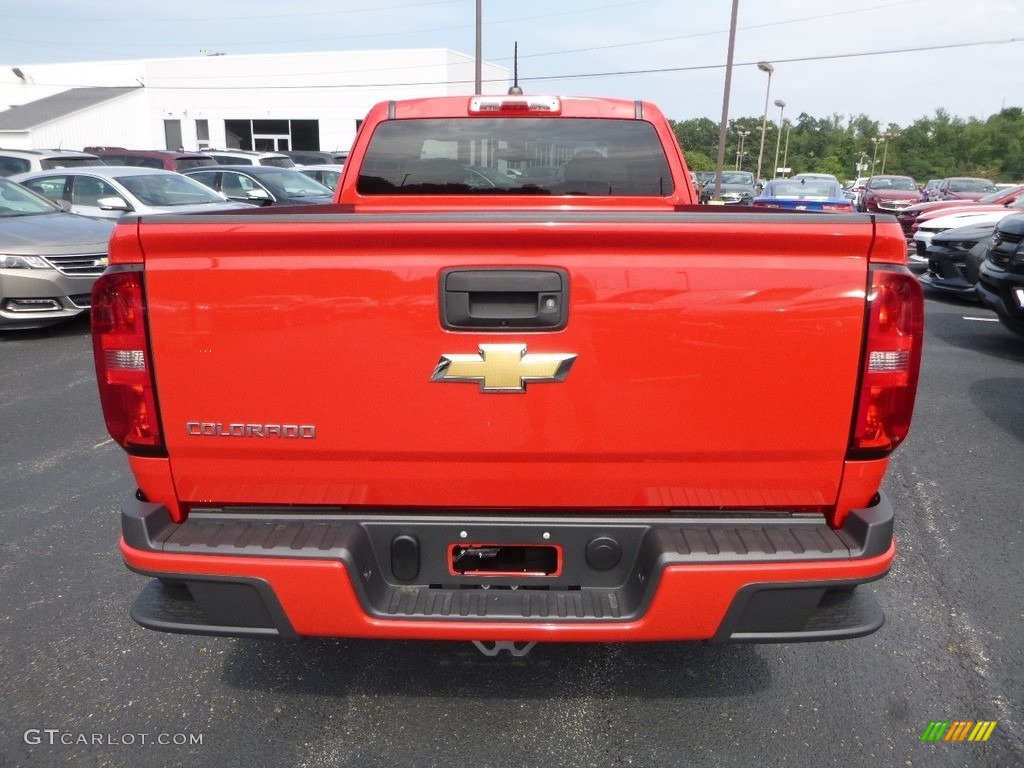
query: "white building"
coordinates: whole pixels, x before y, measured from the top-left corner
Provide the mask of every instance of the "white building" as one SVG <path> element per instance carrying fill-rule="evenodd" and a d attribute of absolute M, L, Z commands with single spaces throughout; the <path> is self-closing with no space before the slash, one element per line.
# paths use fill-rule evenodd
<path fill-rule="evenodd" d="M 215 55 L 184 58 L 0 67 L 0 147 L 19 149 L 80 149 L 86 146 L 117 146 L 133 149 L 168 149 L 237 148 L 263 150 L 305 149 L 326 150 L 349 149 L 359 124 L 371 106 L 379 101 L 445 95 L 474 94 L 475 64 L 473 57 L 444 49 L 248 55 Z M 484 62 L 482 66 L 483 93 L 505 94 L 512 80 L 506 68 Z"/>

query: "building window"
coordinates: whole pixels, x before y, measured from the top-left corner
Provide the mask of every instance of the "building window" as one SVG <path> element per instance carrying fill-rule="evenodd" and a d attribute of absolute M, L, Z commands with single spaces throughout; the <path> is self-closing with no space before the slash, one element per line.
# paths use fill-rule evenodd
<path fill-rule="evenodd" d="M 171 150 L 177 150 L 183 148 L 181 120 L 164 120 L 165 144 L 165 148 Z"/>
<path fill-rule="evenodd" d="M 197 140 L 197 145 L 199 150 L 210 148 L 209 131 L 209 121 L 205 119 L 198 119 L 195 121 L 195 125 Z"/>

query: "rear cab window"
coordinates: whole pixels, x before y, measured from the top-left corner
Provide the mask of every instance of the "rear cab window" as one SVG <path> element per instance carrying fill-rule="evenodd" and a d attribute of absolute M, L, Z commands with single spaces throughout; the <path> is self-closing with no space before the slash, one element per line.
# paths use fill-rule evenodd
<path fill-rule="evenodd" d="M 471 119 L 432 118 L 393 120 L 378 125 L 369 143 L 356 186 L 360 195 L 582 195 L 605 196 L 668 196 L 674 191 L 670 169 L 661 142 L 652 124 L 638 120 L 550 117 L 524 118 L 490 117 Z"/>

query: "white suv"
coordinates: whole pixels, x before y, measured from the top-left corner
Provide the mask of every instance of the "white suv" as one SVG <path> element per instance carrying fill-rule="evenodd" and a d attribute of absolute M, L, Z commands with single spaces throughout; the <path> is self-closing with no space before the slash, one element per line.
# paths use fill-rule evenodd
<path fill-rule="evenodd" d="M 103 161 L 98 156 L 78 151 L 56 149 L 46 150 L 42 149 L 22 150 L 0 148 L 0 176 L 10 176 L 20 173 L 66 167 L 74 167 L 103 165 Z"/>
<path fill-rule="evenodd" d="M 282 167 L 294 167 L 295 164 L 292 159 L 283 153 L 269 152 L 261 152 L 245 150 L 215 150 L 203 149 L 202 153 L 215 158 L 220 165 L 258 165 Z"/>

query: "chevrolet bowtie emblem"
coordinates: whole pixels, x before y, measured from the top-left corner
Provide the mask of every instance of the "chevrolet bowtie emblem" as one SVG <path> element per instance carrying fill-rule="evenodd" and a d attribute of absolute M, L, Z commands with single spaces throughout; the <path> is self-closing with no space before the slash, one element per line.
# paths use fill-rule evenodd
<path fill-rule="evenodd" d="M 433 382 L 478 382 L 481 392 L 526 392 L 526 383 L 560 381 L 565 379 L 575 359 L 576 354 L 549 353 L 528 354 L 526 344 L 480 344 L 478 354 L 446 354 L 441 356 L 432 376 Z"/>

